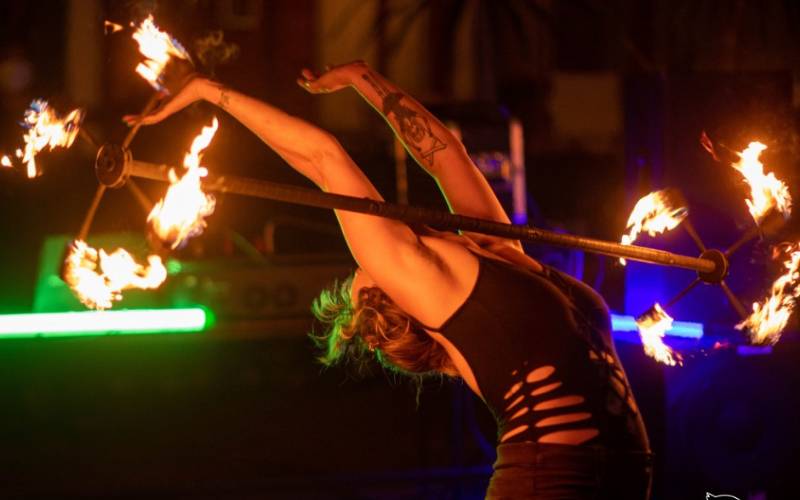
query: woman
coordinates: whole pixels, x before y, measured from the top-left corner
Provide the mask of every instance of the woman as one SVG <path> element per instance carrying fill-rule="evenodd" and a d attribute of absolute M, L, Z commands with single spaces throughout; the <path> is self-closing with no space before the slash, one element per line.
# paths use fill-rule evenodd
<path fill-rule="evenodd" d="M 651 474 L 649 447 L 644 427 L 611 339 L 608 313 L 602 298 L 586 286 L 525 256 L 519 241 L 471 233 L 458 234 L 413 230 L 402 222 L 362 214 L 336 211 L 344 235 L 359 268 L 338 290 L 325 292 L 315 305 L 317 315 L 331 324 L 323 360 L 329 364 L 348 356 L 375 355 L 382 364 L 412 375 L 439 373 L 461 378 L 490 408 L 498 422 L 498 457 L 486 498 L 648 498 Z M 311 93 L 324 93 L 352 87 L 383 116 L 416 161 L 436 180 L 453 212 L 508 223 L 508 218 L 483 176 L 473 165 L 462 144 L 422 106 L 361 61 L 332 68 L 318 76 L 304 69 L 297 83 Z M 197 100 L 206 100 L 221 107 L 250 129 L 297 170 L 325 191 L 382 201 L 382 197 L 331 134 L 262 102 L 205 79 L 194 78 L 156 112 L 144 117 L 126 116 L 128 122 L 156 123 Z"/>

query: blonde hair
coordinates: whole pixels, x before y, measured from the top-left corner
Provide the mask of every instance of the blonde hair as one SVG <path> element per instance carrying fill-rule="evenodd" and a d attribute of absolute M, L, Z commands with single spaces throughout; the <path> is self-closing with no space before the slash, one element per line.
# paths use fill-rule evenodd
<path fill-rule="evenodd" d="M 457 376 L 457 371 L 445 349 L 429 335 L 420 324 L 401 309 L 379 287 L 365 287 L 358 290 L 356 304 L 351 303 L 351 290 L 354 274 L 341 283 L 337 282 L 322 292 L 312 305 L 312 311 L 315 317 L 326 326 L 325 332 L 320 335 L 311 334 L 312 339 L 322 352 L 318 359 L 325 365 L 345 364 L 353 366 L 361 373 L 374 358 L 384 367 L 392 371 L 416 377 L 435 374 Z"/>

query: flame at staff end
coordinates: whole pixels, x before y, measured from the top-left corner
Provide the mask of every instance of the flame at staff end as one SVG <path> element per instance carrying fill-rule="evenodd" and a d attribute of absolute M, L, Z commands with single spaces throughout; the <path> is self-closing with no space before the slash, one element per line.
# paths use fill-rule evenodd
<path fill-rule="evenodd" d="M 122 299 L 122 291 L 133 288 L 144 289 L 154 289 L 161 285 L 167 277 L 167 271 L 158 255 L 149 255 L 147 267 L 137 263 L 129 253 L 120 247 L 110 254 L 93 248 L 83 241 L 77 240 L 72 243 L 65 262 L 64 279 L 83 304 L 90 308 L 101 310 L 111 308 L 114 302 Z"/>
<path fill-rule="evenodd" d="M 4 154 L 0 160 L 0 165 L 3 167 L 13 167 L 12 162 L 9 156 L 5 155 Z"/>
<path fill-rule="evenodd" d="M 786 272 L 777 279 L 772 285 L 769 296 L 761 302 L 753 303 L 753 313 L 735 327 L 740 330 L 746 329 L 749 333 L 751 341 L 755 344 L 775 344 L 786 326 L 800 295 L 800 244 L 791 244 L 784 252 L 788 254 L 783 264 Z"/>
<path fill-rule="evenodd" d="M 653 307 L 640 317 L 636 319 L 636 323 L 639 330 L 640 337 L 646 354 L 659 362 L 669 366 L 682 365 L 682 358 L 679 353 L 675 352 L 667 345 L 662 341 L 665 334 L 672 326 L 673 318 L 668 315 L 658 303 L 655 303 Z"/>
<path fill-rule="evenodd" d="M 136 67 L 136 72 L 146 80 L 158 91 L 166 91 L 162 79 L 165 68 L 172 57 L 192 61 L 188 53 L 179 42 L 158 28 L 153 21 L 153 16 L 149 15 L 139 26 L 131 36 L 138 42 L 140 52 L 146 59 Z"/>
<path fill-rule="evenodd" d="M 749 210 L 756 223 L 760 224 L 765 217 L 774 208 L 787 219 L 791 212 L 792 199 L 787 186 L 772 173 L 764 174 L 763 165 L 759 158 L 762 152 L 768 147 L 760 142 L 751 142 L 745 150 L 738 154 L 740 158 L 738 162 L 732 164 L 733 168 L 740 172 L 751 189 L 750 199 L 745 200 Z"/>
<path fill-rule="evenodd" d="M 35 158 L 37 154 L 47 147 L 51 150 L 58 146 L 69 148 L 78 134 L 84 115 L 83 110 L 78 108 L 68 113 L 66 117 L 60 119 L 57 114 L 46 101 L 37 99 L 32 102 L 29 108 L 25 113 L 22 125 L 28 130 L 23 137 L 25 143 L 24 150 L 17 150 L 16 156 L 26 163 L 28 178 L 37 177 L 38 173 Z"/>
<path fill-rule="evenodd" d="M 174 249 L 181 245 L 189 238 L 201 233 L 206 226 L 204 218 L 214 213 L 215 203 L 214 197 L 203 192 L 200 180 L 208 174 L 207 170 L 200 166 L 201 153 L 208 147 L 218 128 L 218 121 L 215 116 L 210 126 L 203 128 L 201 132 L 194 140 L 189 151 L 184 158 L 184 166 L 188 171 L 179 179 L 173 169 L 169 172 L 171 184 L 164 198 L 157 203 L 148 217 L 148 223 L 155 234 Z"/>
<path fill-rule="evenodd" d="M 688 209 L 684 206 L 677 206 L 670 194 L 670 190 L 653 191 L 640 199 L 636 204 L 627 221 L 626 228 L 629 232 L 621 237 L 622 245 L 631 245 L 642 231 L 652 236 L 673 229 L 679 225 L 688 215 Z M 620 263 L 625 266 L 626 260 L 621 258 Z"/>

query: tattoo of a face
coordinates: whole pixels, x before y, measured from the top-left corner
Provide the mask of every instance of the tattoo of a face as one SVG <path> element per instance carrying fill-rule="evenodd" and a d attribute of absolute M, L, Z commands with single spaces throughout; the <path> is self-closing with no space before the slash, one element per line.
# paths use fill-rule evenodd
<path fill-rule="evenodd" d="M 400 137 L 407 145 L 415 150 L 417 155 L 430 165 L 433 165 L 434 153 L 446 148 L 446 144 L 433 134 L 428 121 L 426 117 L 420 115 L 412 109 L 401 102 L 404 97 L 402 93 L 397 92 L 391 93 L 368 71 L 361 76 L 373 89 L 382 100 L 382 112 L 388 118 L 393 113 L 398 124 Z"/>
<path fill-rule="evenodd" d="M 383 114 L 388 117 L 393 114 L 399 126 L 399 131 L 403 140 L 418 153 L 420 157 L 430 165 L 433 165 L 435 153 L 446 148 L 446 144 L 433 134 L 428 120 L 425 116 L 421 116 L 415 111 L 402 103 L 403 93 L 390 93 L 383 98 Z"/>

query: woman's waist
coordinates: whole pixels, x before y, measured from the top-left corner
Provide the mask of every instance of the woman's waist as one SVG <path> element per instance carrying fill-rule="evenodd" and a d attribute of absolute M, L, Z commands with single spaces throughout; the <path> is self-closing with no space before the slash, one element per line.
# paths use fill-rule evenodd
<path fill-rule="evenodd" d="M 652 464 L 653 454 L 648 448 L 634 449 L 622 449 L 612 448 L 600 445 L 573 445 L 542 443 L 527 441 L 501 444 L 497 446 L 497 459 L 494 465 L 495 469 L 515 467 L 530 468 L 547 468 L 563 466 L 606 466 L 613 463 L 618 466 L 640 466 Z"/>

